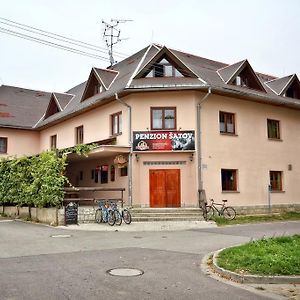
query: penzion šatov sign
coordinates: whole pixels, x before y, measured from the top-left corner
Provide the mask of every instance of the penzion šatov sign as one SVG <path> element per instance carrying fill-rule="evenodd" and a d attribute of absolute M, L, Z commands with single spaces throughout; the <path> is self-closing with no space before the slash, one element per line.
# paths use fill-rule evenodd
<path fill-rule="evenodd" d="M 192 129 L 191 131 L 133 131 L 133 151 L 174 151 L 195 150 L 195 133 Z"/>

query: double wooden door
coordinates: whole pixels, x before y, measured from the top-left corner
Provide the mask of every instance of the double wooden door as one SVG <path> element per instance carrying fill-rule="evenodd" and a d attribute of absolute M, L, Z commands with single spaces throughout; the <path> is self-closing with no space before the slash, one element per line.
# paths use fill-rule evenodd
<path fill-rule="evenodd" d="M 150 190 L 150 207 L 156 208 L 169 207 L 180 207 L 180 169 L 155 169 L 149 170 Z"/>

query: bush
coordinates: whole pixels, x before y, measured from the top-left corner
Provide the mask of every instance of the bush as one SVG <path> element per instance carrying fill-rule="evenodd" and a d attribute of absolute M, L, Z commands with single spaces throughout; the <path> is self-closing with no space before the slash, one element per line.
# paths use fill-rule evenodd
<path fill-rule="evenodd" d="M 59 156 L 53 151 L 46 151 L 37 156 L 25 157 L 11 160 L 5 159 L 0 161 L 0 204 L 12 204 L 20 206 L 26 205 L 27 206 L 42 207 L 61 206 L 64 194 L 63 191 L 64 184 L 68 181 L 64 174 L 66 163 L 66 153 Z"/>

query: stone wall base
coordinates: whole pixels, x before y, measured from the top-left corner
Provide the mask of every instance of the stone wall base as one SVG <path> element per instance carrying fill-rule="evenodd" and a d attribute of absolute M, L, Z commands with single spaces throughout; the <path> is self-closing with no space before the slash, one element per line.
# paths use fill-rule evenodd
<path fill-rule="evenodd" d="M 65 225 L 65 211 L 64 207 L 60 209 L 54 208 L 30 208 L 26 207 L 6 206 L 0 206 L 0 213 L 13 218 L 19 218 L 31 220 L 55 226 L 60 225 Z M 273 205 L 270 210 L 269 207 L 264 205 L 254 206 L 235 206 L 236 211 L 238 215 L 253 215 L 273 213 L 280 213 L 285 212 L 296 211 L 300 212 L 300 204 L 291 204 L 287 205 L 281 204 L 283 205 Z M 78 208 L 78 223 L 91 223 L 95 222 L 95 214 L 96 208 L 89 206 L 82 206 Z"/>

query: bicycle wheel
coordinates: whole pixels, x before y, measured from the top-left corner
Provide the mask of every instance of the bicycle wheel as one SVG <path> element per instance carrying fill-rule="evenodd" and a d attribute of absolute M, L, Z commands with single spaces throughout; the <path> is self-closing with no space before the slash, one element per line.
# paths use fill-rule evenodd
<path fill-rule="evenodd" d="M 213 207 L 211 206 L 206 206 L 206 220 L 212 220 L 214 218 L 214 214 L 215 212 Z"/>
<path fill-rule="evenodd" d="M 234 208 L 232 207 L 225 207 L 223 211 L 223 215 L 225 219 L 229 220 L 233 220 L 236 216 L 236 212 Z"/>
<path fill-rule="evenodd" d="M 130 210 L 124 209 L 122 213 L 123 219 L 126 224 L 130 224 L 132 220 L 131 215 L 129 211 Z"/>
<path fill-rule="evenodd" d="M 121 225 L 122 221 L 122 217 L 119 211 L 117 210 L 114 211 L 115 224 L 119 226 Z"/>
<path fill-rule="evenodd" d="M 107 221 L 110 226 L 113 226 L 115 223 L 115 216 L 113 211 L 111 209 L 109 212 L 108 210 L 107 218 L 108 220 Z"/>
<path fill-rule="evenodd" d="M 95 213 L 95 219 L 96 223 L 101 223 L 103 222 L 103 218 L 102 211 L 100 208 L 98 208 Z"/>

